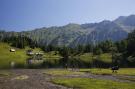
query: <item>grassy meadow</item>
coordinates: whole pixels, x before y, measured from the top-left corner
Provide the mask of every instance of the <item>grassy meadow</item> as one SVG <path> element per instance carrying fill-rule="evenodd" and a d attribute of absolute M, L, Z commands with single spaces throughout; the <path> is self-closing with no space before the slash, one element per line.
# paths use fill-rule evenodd
<path fill-rule="evenodd" d="M 5 43 L 0 43 L 0 69 L 5 68 L 10 68 L 11 65 L 10 64 L 11 62 L 15 62 L 16 65 L 22 67 L 20 66 L 25 67 L 26 65 L 26 61 L 29 57 L 26 53 L 27 49 L 28 50 L 32 48 L 26 47 L 25 49 L 21 49 L 13 47 L 10 46 L 9 44 Z M 53 52 L 44 53 L 43 58 L 43 60 L 49 62 L 53 64 L 61 58 L 61 57 L 57 52 L 51 51 Z M 33 51 L 34 53 L 37 52 L 43 51 L 39 48 L 32 49 Z M 15 48 L 16 51 L 14 52 L 10 52 L 10 50 L 11 48 Z"/>
<path fill-rule="evenodd" d="M 117 71 L 117 73 L 112 73 L 112 70 L 110 69 L 104 69 L 92 68 L 90 69 L 78 69 L 74 71 L 75 70 L 69 69 L 55 69 L 47 70 L 49 71 L 45 72 L 46 74 L 55 75 L 66 75 L 75 74 L 79 74 L 90 73 L 98 75 L 117 75 L 121 76 L 119 75 L 131 76 L 135 76 L 135 68 L 122 68 Z"/>
<path fill-rule="evenodd" d="M 0 43 L 0 68 L 9 68 L 10 66 L 10 64 L 13 60 L 16 64 L 25 65 L 26 64 L 26 60 L 28 57 L 26 54 L 25 50 L 23 49 L 16 49 L 16 52 L 10 52 L 10 48 L 12 48 L 12 47 L 5 43 Z"/>
<path fill-rule="evenodd" d="M 99 75 L 124 75 L 135 76 L 135 68 L 121 68 L 116 72 L 118 73 L 112 73 L 112 70 L 110 69 L 104 69 L 94 68 L 92 69 L 80 69 L 80 72 L 85 72 Z"/>
<path fill-rule="evenodd" d="M 95 79 L 89 78 L 57 78 L 52 80 L 53 83 L 61 85 L 75 89 L 134 89 L 135 87 L 135 83 L 129 83 L 119 82 L 108 80 Z"/>
<path fill-rule="evenodd" d="M 109 69 L 100 69 L 102 70 L 96 69 L 80 69 L 80 71 L 74 71 L 63 69 L 52 69 L 48 71 L 45 72 L 45 74 L 48 74 L 52 76 L 62 76 L 64 77 L 55 77 L 50 81 L 56 84 L 65 86 L 70 88 L 77 89 L 134 89 L 135 85 L 135 78 L 133 77 L 125 77 L 128 76 L 135 76 L 134 74 L 135 72 L 135 68 L 122 68 L 122 70 L 121 68 L 117 74 L 115 74 L 115 77 L 124 81 L 124 80 L 128 80 L 133 82 L 120 82 L 113 80 L 100 79 L 92 78 L 87 78 L 83 77 L 85 78 L 80 77 L 74 78 L 76 77 L 69 77 L 67 78 L 65 77 L 64 76 L 77 75 L 81 76 L 85 75 L 85 72 L 89 72 L 95 74 L 101 74 L 103 76 L 106 74 L 111 75 L 112 73 L 113 72 Z M 125 75 L 127 76 L 122 76 Z"/>

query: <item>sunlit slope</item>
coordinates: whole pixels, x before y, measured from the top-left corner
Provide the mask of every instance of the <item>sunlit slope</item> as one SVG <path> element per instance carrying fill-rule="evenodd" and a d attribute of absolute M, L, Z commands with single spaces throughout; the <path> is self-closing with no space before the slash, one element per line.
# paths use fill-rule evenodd
<path fill-rule="evenodd" d="M 26 64 L 26 60 L 28 57 L 26 54 L 26 53 L 25 49 L 16 49 L 16 52 L 10 52 L 10 48 L 12 48 L 12 47 L 5 43 L 0 43 L 0 68 L 9 68 L 11 63 L 12 62 L 13 62 L 18 66 L 24 66 Z"/>

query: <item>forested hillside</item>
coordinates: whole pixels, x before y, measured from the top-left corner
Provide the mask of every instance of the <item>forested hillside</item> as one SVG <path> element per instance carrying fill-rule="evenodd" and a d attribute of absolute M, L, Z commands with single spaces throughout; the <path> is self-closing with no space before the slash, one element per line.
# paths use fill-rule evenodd
<path fill-rule="evenodd" d="M 39 58 L 43 60 L 40 66 L 41 67 L 109 67 L 114 65 L 118 65 L 122 67 L 135 67 L 134 62 L 135 64 L 135 45 L 134 47 L 135 41 L 135 29 L 133 32 L 129 33 L 127 38 L 120 41 L 116 41 L 116 42 L 109 40 L 104 41 L 97 43 L 99 44 L 94 44 L 80 45 L 73 47 L 62 46 L 46 45 L 43 46 L 36 44 L 36 42 L 24 36 L 14 36 L 1 40 L 1 50 L 4 50 L 0 52 L 2 54 L 4 58 L 0 59 L 2 61 L 6 63 L 10 63 L 6 60 L 11 60 L 13 55 L 13 59 L 16 60 L 17 60 L 17 56 L 19 57 L 19 55 L 23 58 L 18 59 L 18 61 L 22 61 L 20 60 L 26 61 L 23 63 L 26 63 L 27 55 L 25 54 L 27 50 L 32 49 L 39 47 L 44 51 L 43 55 Z M 9 49 L 13 47 L 17 48 L 21 51 L 17 51 L 17 53 L 13 53 L 15 54 L 9 52 Z M 9 47 L 6 43 L 5 46 L 3 42 L 5 42 L 9 44 L 10 45 Z M 25 50 L 24 49 L 28 47 L 30 47 L 29 49 Z M 34 58 L 36 57 L 32 56 L 32 60 Z M 23 54 L 18 54 L 20 53 L 24 53 Z M 8 52 L 8 56 L 6 55 Z M 36 60 L 38 60 L 37 57 Z M 10 56 L 11 54 L 11 58 Z"/>
<path fill-rule="evenodd" d="M 73 23 L 64 26 L 56 27 L 57 26 L 47 28 L 45 27 L 36 29 L 31 31 L 15 32 L 5 32 L 1 31 L 0 34 L 1 39 L 4 37 L 9 37 L 14 35 L 15 36 L 19 35 L 21 36 L 25 36 L 31 39 L 37 43 L 41 45 L 46 45 L 63 46 L 73 46 L 82 45 L 91 44 L 91 43 L 95 44 L 99 42 L 107 40 L 118 41 L 126 38 L 129 32 L 131 32 L 135 27 L 135 15 L 131 15 L 129 16 L 121 16 L 113 21 L 104 20 L 104 21 L 98 23 L 94 23 L 80 24 L 82 25 L 76 24 L 71 24 Z"/>

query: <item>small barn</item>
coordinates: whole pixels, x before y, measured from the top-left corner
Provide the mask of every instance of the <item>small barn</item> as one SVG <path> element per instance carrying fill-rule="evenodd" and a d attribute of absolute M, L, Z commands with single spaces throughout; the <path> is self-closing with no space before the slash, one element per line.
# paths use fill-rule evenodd
<path fill-rule="evenodd" d="M 39 52 L 34 53 L 37 55 L 43 55 L 45 53 Z"/>
<path fill-rule="evenodd" d="M 15 52 L 16 50 L 12 48 L 11 47 L 10 52 Z"/>

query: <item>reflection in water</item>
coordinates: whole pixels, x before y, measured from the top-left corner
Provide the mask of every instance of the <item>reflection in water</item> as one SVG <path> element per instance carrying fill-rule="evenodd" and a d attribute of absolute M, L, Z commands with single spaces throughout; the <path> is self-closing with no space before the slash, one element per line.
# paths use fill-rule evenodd
<path fill-rule="evenodd" d="M 82 66 L 83 65 L 83 61 L 82 63 L 79 59 L 73 58 L 63 58 L 59 59 L 48 59 L 44 60 L 43 64 L 42 62 L 42 67 L 47 68 L 78 68 Z"/>
<path fill-rule="evenodd" d="M 87 61 L 82 60 L 78 58 L 70 57 L 71 58 L 67 58 L 55 59 L 45 59 L 41 61 L 43 62 L 37 62 L 40 64 L 34 65 L 36 64 L 32 65 L 31 65 L 28 67 L 39 68 L 70 68 L 74 69 L 79 68 L 90 68 L 94 66 L 95 67 L 109 67 L 110 65 L 110 64 L 102 62 L 102 61 L 94 59 L 94 60 L 89 62 Z"/>

